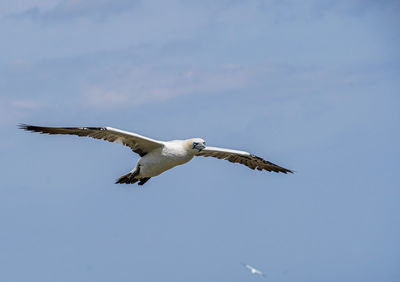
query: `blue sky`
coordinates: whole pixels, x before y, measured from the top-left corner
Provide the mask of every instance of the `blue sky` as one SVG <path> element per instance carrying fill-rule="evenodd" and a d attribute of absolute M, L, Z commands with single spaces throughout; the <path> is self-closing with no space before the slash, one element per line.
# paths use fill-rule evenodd
<path fill-rule="evenodd" d="M 0 182 L 0 281 L 257 281 L 239 264 L 243 261 L 263 270 L 268 281 L 400 281 L 400 219 L 398 170 L 400 166 L 399 95 L 400 56 L 399 5 L 396 1 L 186 1 L 70 0 L 5 1 L 0 7 L 0 131 L 1 176 Z M 18 123 L 58 126 L 112 126 L 163 140 L 202 137 L 211 145 L 246 150 L 296 171 L 292 176 L 263 173 L 216 159 L 200 158 L 152 179 L 143 187 L 112 184 L 134 166 L 138 158 L 128 148 L 100 141 L 69 136 L 45 136 L 17 130 Z"/>

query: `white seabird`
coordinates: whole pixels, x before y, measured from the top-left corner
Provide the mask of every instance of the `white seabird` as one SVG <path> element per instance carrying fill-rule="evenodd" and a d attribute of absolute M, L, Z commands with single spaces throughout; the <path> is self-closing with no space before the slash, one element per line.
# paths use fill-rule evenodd
<path fill-rule="evenodd" d="M 242 265 L 248 269 L 250 270 L 248 271 L 252 272 L 250 273 L 256 275 L 260 275 L 264 277 L 265 277 L 264 273 L 248 264 L 246 264 L 242 263 Z"/>
<path fill-rule="evenodd" d="M 29 131 L 36 132 L 43 134 L 59 134 L 76 135 L 82 137 L 90 137 L 116 143 L 130 147 L 132 151 L 140 155 L 139 159 L 136 166 L 133 170 L 117 179 L 116 183 L 121 183 L 132 184 L 138 182 L 138 185 L 142 185 L 147 182 L 150 178 L 158 175 L 174 167 L 188 162 L 195 156 L 214 157 L 245 165 L 252 169 L 286 173 L 292 173 L 292 171 L 265 160 L 247 152 L 243 151 L 214 147 L 206 146 L 204 140 L 200 138 L 193 138 L 184 140 L 161 141 L 142 136 L 138 134 L 109 127 L 43 127 L 24 124 L 20 124 L 19 128 Z"/>

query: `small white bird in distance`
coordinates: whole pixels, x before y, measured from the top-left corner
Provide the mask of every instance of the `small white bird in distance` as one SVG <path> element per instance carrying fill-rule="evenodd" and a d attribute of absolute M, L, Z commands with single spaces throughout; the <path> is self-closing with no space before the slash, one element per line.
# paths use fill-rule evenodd
<path fill-rule="evenodd" d="M 132 184 L 138 182 L 138 185 L 143 185 L 152 177 L 156 176 L 174 167 L 188 162 L 195 156 L 213 157 L 230 161 L 230 162 L 243 164 L 252 169 L 271 171 L 278 173 L 294 173 L 290 170 L 279 166 L 247 152 L 243 151 L 214 147 L 206 146 L 204 140 L 200 138 L 193 138 L 184 140 L 161 141 L 142 136 L 138 134 L 109 127 L 43 127 L 24 124 L 20 124 L 19 128 L 24 130 L 52 135 L 57 134 L 76 135 L 82 137 L 90 137 L 116 143 L 130 147 L 132 151 L 140 155 L 141 158 L 138 161 L 135 168 L 128 173 L 118 178 L 116 183 Z"/>
<path fill-rule="evenodd" d="M 248 269 L 250 269 L 248 270 L 252 273 L 250 274 L 259 275 L 265 277 L 264 273 L 257 269 L 253 267 L 248 264 L 241 263 L 242 265 Z"/>

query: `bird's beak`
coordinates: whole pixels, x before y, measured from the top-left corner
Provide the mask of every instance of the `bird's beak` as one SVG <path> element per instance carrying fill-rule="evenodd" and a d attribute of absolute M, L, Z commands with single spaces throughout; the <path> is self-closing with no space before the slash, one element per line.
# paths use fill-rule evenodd
<path fill-rule="evenodd" d="M 193 149 L 197 149 L 199 152 L 203 150 L 203 149 L 207 147 L 202 143 L 199 143 L 197 144 L 193 147 Z"/>

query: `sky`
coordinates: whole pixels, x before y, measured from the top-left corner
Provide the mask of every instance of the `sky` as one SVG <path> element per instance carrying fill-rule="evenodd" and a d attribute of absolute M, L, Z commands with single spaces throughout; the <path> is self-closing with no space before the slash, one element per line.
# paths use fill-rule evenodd
<path fill-rule="evenodd" d="M 315 0 L 297 1 L 230 1 L 26 0 L 0 3 L 0 171 L 0 280 L 9 282 L 130 281 L 307 281 L 392 282 L 400 280 L 400 182 L 397 175 L 400 165 L 400 38 L 398 1 Z M 132 169 L 139 158 L 129 148 L 97 140 L 72 136 L 47 136 L 18 130 L 17 123 L 50 126 L 110 126 L 162 140 L 202 137 L 208 145 L 246 150 L 296 172 L 290 175 L 253 171 L 244 166 L 212 158 L 195 158 L 190 163 L 153 178 L 143 186 L 114 184 L 115 180 Z M 240 264 L 247 263 L 263 271 L 266 279 L 253 275 Z"/>

